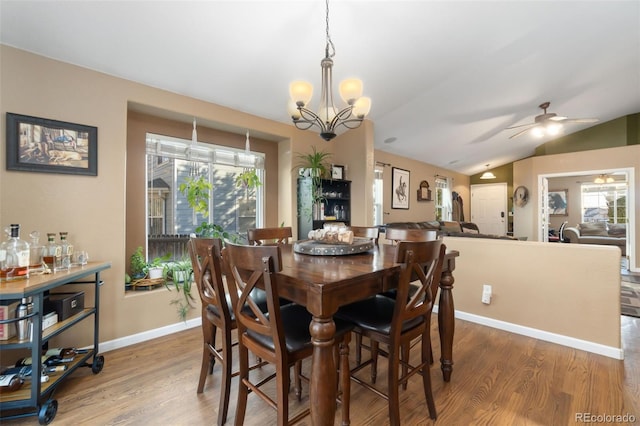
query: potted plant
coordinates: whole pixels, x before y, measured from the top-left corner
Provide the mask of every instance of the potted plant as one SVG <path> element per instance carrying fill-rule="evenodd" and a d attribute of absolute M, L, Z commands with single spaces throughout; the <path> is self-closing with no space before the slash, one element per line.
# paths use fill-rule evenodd
<path fill-rule="evenodd" d="M 313 208 L 312 217 L 315 219 L 320 217 L 320 206 L 325 200 L 322 194 L 322 179 L 329 176 L 330 166 L 328 160 L 332 154 L 324 151 L 318 151 L 315 146 L 312 146 L 312 152 L 306 154 L 296 153 L 296 158 L 299 160 L 293 168 L 304 169 L 304 175 L 308 175 L 311 179 L 312 207 Z"/>
<path fill-rule="evenodd" d="M 195 213 L 200 213 L 203 217 L 207 218 L 209 214 L 209 193 L 212 189 L 212 185 L 204 176 L 200 176 L 197 178 L 187 178 L 184 183 L 179 184 L 179 192 L 186 196 L 188 204 L 194 209 Z"/>
<path fill-rule="evenodd" d="M 252 188 L 256 188 L 262 184 L 257 174 L 255 169 L 251 168 L 245 168 L 243 172 L 237 175 L 235 179 L 235 183 L 236 187 L 241 187 L 247 190 Z"/>
<path fill-rule="evenodd" d="M 151 261 L 146 264 L 145 269 L 146 274 L 149 279 L 158 279 L 163 278 L 164 264 L 171 259 L 171 253 L 168 253 L 163 256 L 155 258 Z"/>
<path fill-rule="evenodd" d="M 192 279 L 193 270 L 190 259 L 184 259 L 179 261 L 166 263 L 163 270 L 163 276 L 165 279 L 165 281 L 170 281 L 176 283 L 181 283 L 188 279 Z"/>
<path fill-rule="evenodd" d="M 163 271 L 164 283 L 168 290 L 172 290 L 172 284 L 176 291 L 183 296 L 171 301 L 171 304 L 176 305 L 179 317 L 185 322 L 188 311 L 194 307 L 195 298 L 191 294 L 191 289 L 193 282 L 193 271 L 191 261 L 187 259 L 166 263 Z"/>
<path fill-rule="evenodd" d="M 315 146 L 312 146 L 312 152 L 306 154 L 296 153 L 296 157 L 298 161 L 294 167 L 300 169 L 305 169 L 305 174 L 307 170 L 309 174 L 314 184 L 318 184 L 322 178 L 329 176 L 330 164 L 328 161 L 332 154 L 324 151 L 318 151 Z"/>
<path fill-rule="evenodd" d="M 146 260 L 143 253 L 143 247 L 139 246 L 136 250 L 130 257 L 130 278 L 134 279 L 140 279 L 144 278 L 145 274 L 145 269 L 147 265 Z"/>

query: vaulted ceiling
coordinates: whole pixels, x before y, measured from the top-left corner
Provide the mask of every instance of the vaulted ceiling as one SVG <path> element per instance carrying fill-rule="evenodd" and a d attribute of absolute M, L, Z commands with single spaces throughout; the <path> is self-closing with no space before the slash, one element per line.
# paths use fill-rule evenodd
<path fill-rule="evenodd" d="M 470 175 L 533 154 L 534 148 L 550 139 L 536 139 L 528 134 L 509 140 L 513 132 L 504 128 L 532 122 L 542 102 L 551 101 L 549 111 L 572 118 L 594 117 L 603 122 L 640 111 L 640 1 L 332 1 L 330 5 L 330 32 L 335 45 L 334 86 L 345 77 L 361 77 L 366 95 L 372 98 L 370 118 L 374 123 L 376 148 Z M 325 48 L 325 1 L 62 1 L 0 0 L 0 43 L 73 64 L 289 124 L 287 108 L 289 82 L 298 79 L 309 80 L 316 88 L 312 106 L 319 98 L 320 64 Z M 575 123 L 565 125 L 565 135 L 595 125 Z"/>

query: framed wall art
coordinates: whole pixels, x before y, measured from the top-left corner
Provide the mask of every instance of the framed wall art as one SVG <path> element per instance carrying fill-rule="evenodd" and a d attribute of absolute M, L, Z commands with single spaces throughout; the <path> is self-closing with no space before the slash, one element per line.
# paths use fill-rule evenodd
<path fill-rule="evenodd" d="M 344 179 L 344 166 L 340 165 L 332 165 L 331 168 L 331 178 L 334 179 Z"/>
<path fill-rule="evenodd" d="M 97 176 L 97 131 L 96 127 L 10 113 L 7 113 L 6 130 L 6 166 L 8 170 Z"/>
<path fill-rule="evenodd" d="M 568 192 L 567 188 L 562 190 L 548 190 L 548 196 L 549 214 L 552 216 L 568 216 Z"/>
<path fill-rule="evenodd" d="M 392 167 L 392 203 L 391 207 L 394 209 L 409 209 L 410 178 L 410 173 L 408 170 Z"/>
<path fill-rule="evenodd" d="M 424 180 L 420 182 L 419 188 L 417 191 L 417 201 L 432 201 L 431 194 L 431 189 L 430 191 L 428 181 Z"/>

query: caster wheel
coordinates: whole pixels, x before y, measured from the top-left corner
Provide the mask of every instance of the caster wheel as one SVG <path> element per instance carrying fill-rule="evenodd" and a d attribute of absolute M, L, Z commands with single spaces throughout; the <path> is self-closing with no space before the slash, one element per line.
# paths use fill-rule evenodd
<path fill-rule="evenodd" d="M 39 411 L 38 420 L 41 425 L 47 425 L 52 422 L 55 417 L 57 412 L 58 404 L 57 400 L 53 399 L 45 402 L 41 407 Z"/>
<path fill-rule="evenodd" d="M 100 355 L 96 357 L 95 358 L 92 365 L 92 371 L 94 374 L 98 374 L 103 369 L 104 363 L 104 356 Z"/>

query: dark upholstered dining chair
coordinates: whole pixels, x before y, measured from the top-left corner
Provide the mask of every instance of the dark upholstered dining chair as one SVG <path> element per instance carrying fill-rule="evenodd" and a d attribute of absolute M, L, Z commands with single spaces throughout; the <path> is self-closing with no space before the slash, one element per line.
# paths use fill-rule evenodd
<path fill-rule="evenodd" d="M 341 307 L 334 316 L 355 323 L 355 331 L 371 339 L 371 358 L 355 367 L 351 373 L 355 373 L 366 366 L 371 364 L 372 374 L 372 382 L 375 383 L 375 371 L 379 353 L 388 357 L 388 391 L 386 395 L 370 384 L 353 375 L 353 380 L 387 399 L 389 406 L 389 419 L 392 426 L 400 426 L 399 387 L 415 374 L 422 374 L 424 392 L 431 419 L 436 419 L 437 415 L 431 387 L 430 368 L 430 329 L 433 298 L 431 291 L 432 283 L 440 279 L 446 246 L 439 240 L 421 242 L 412 242 L 402 241 L 398 243 L 395 262 L 402 263 L 398 284 L 398 293 L 395 299 L 381 295 Z M 409 365 L 410 342 L 419 338 L 421 343 L 421 356 L 419 365 Z M 420 284 L 417 292 L 410 296 L 409 287 L 413 276 L 417 276 Z M 387 345 L 388 352 L 380 351 L 379 343 Z M 398 373 L 402 363 L 402 374 Z"/>
<path fill-rule="evenodd" d="M 311 317 L 305 307 L 296 304 L 280 305 L 278 295 L 278 272 L 283 268 L 279 246 L 243 246 L 227 243 L 223 256 L 228 265 L 231 278 L 241 291 L 235 310 L 238 326 L 240 378 L 236 416 L 236 426 L 244 423 L 248 394 L 253 392 L 277 410 L 278 426 L 296 423 L 310 412 L 309 408 L 289 420 L 288 400 L 290 367 L 312 356 L 313 350 L 309 328 Z M 342 416 L 344 425 L 349 424 L 349 402 L 350 388 L 348 354 L 349 337 L 353 326 L 348 322 L 337 320 L 335 338 L 340 347 L 340 383 L 342 394 Z M 263 379 L 257 384 L 250 380 L 248 367 L 249 351 L 261 359 L 275 365 L 276 371 L 274 375 L 277 383 L 276 402 L 259 388 L 268 379 Z M 251 293 L 258 288 L 263 289 L 267 297 L 267 311 L 263 312 L 252 300 Z M 299 388 L 300 382 L 296 377 L 296 387 Z"/>
<path fill-rule="evenodd" d="M 188 251 L 190 256 L 196 284 L 201 301 L 202 307 L 203 352 L 197 393 L 202 393 L 205 385 L 207 374 L 212 374 L 217 360 L 221 366 L 221 386 L 217 425 L 223 425 L 226 421 L 230 396 L 231 380 L 238 372 L 232 373 L 232 348 L 237 344 L 232 342 L 232 332 L 238 328 L 231 303 L 233 298 L 227 293 L 223 280 L 224 266 L 221 257 L 222 240 L 215 238 L 191 238 L 188 242 Z M 258 293 L 259 304 L 262 309 L 266 309 L 266 303 L 264 297 L 260 298 Z M 216 347 L 216 338 L 219 330 L 221 337 L 221 347 Z M 258 362 L 250 368 L 259 368 L 264 363 Z"/>
<path fill-rule="evenodd" d="M 272 228 L 251 228 L 247 231 L 248 243 L 250 245 L 265 245 L 284 244 L 288 244 L 290 238 L 292 238 L 292 227 L 274 227 Z"/>
<path fill-rule="evenodd" d="M 232 310 L 225 292 L 221 269 L 220 252 L 222 245 L 221 239 L 205 238 L 193 238 L 188 241 L 188 247 L 195 279 L 202 305 L 203 354 L 197 393 L 203 393 L 207 373 L 212 374 L 216 360 L 220 363 L 222 370 L 220 398 L 218 413 L 217 424 L 222 425 L 226 422 L 232 377 L 231 366 L 231 354 L 232 348 L 231 333 L 236 327 L 235 321 L 232 317 Z M 222 339 L 222 348 L 216 348 L 216 334 L 219 329 Z"/>

